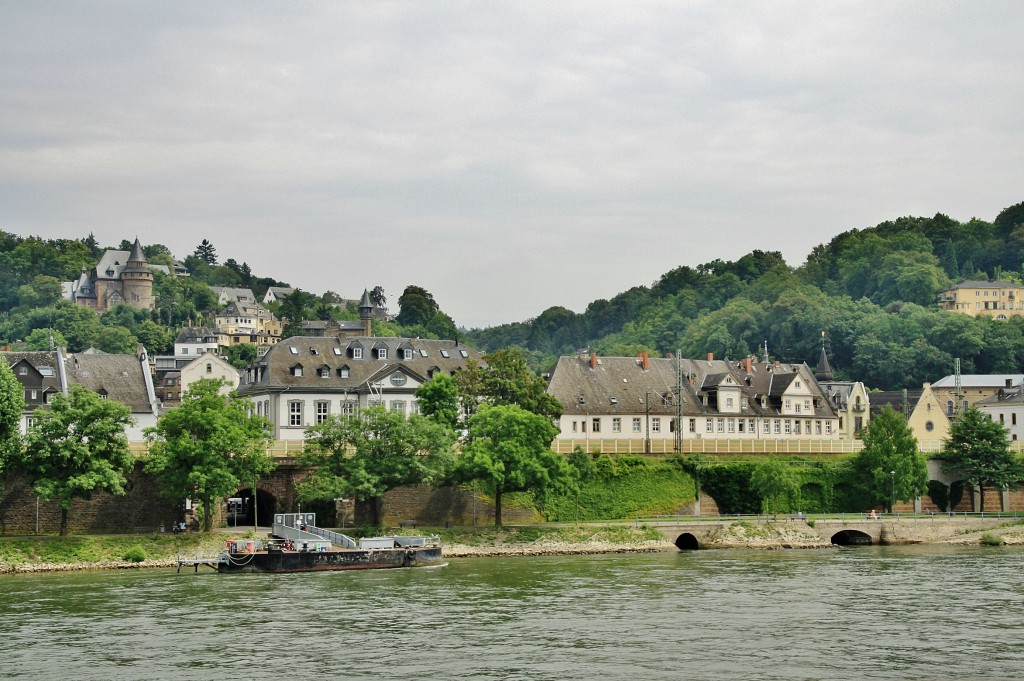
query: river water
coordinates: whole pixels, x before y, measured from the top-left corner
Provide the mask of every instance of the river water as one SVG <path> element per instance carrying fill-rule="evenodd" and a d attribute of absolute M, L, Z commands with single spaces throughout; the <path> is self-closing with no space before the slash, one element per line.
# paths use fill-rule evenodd
<path fill-rule="evenodd" d="M 290 678 L 403 679 L 1007 679 L 1024 677 L 1024 549 L 926 546 L 772 551 L 721 550 L 571 557 L 456 558 L 437 568 L 286 575 L 219 575 L 211 571 L 177 573 L 174 569 L 0 576 L 0 678 L 65 680 Z"/>

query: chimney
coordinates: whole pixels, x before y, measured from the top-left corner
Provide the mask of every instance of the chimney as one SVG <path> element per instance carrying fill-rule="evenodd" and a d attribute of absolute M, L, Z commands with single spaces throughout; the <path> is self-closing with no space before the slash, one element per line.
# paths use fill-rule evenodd
<path fill-rule="evenodd" d="M 745 371 L 749 374 L 752 373 L 752 361 L 749 356 L 745 358 L 743 363 Z"/>
<path fill-rule="evenodd" d="M 710 362 L 714 360 L 714 354 L 710 352 L 708 353 L 707 354 L 707 361 L 709 361 Z"/>
<path fill-rule="evenodd" d="M 592 369 L 596 369 L 597 365 L 598 365 L 596 352 L 592 352 L 590 356 L 590 366 Z"/>
<path fill-rule="evenodd" d="M 649 366 L 648 352 L 641 352 L 637 354 L 638 363 L 644 371 L 648 370 Z"/>

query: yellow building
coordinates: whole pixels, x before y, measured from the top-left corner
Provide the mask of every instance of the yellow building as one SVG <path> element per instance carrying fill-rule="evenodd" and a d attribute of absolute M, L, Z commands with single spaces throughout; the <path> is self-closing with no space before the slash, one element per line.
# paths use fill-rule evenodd
<path fill-rule="evenodd" d="M 1002 281 L 973 281 L 967 280 L 938 293 L 938 305 L 940 309 L 962 313 L 975 317 L 983 316 L 1003 320 L 1013 317 L 1024 316 L 1024 286 L 1015 283 Z"/>
<path fill-rule="evenodd" d="M 279 341 L 282 334 L 282 323 L 269 310 L 258 303 L 246 303 L 235 301 L 230 303 L 226 309 L 216 315 L 216 320 L 219 346 L 226 347 L 246 343 L 264 346 L 274 345 Z"/>

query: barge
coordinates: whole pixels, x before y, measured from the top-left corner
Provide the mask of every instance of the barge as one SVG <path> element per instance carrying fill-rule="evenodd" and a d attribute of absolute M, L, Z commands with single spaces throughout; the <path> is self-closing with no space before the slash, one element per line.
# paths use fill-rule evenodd
<path fill-rule="evenodd" d="M 439 536 L 391 536 L 356 539 L 315 525 L 315 514 L 275 514 L 272 531 L 266 540 L 234 539 L 226 541 L 226 550 L 214 559 L 179 559 L 179 572 L 182 564 L 194 564 L 197 570 L 200 563 L 215 567 L 219 573 L 285 573 L 431 566 L 442 563 L 442 551 Z"/>

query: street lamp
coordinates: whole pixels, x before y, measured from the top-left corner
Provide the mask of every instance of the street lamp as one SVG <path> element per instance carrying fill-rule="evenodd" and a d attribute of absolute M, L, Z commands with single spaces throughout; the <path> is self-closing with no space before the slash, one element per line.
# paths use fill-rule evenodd
<path fill-rule="evenodd" d="M 895 495 L 895 478 L 896 470 L 890 471 L 891 477 L 891 498 L 890 513 L 893 513 L 896 498 Z"/>

